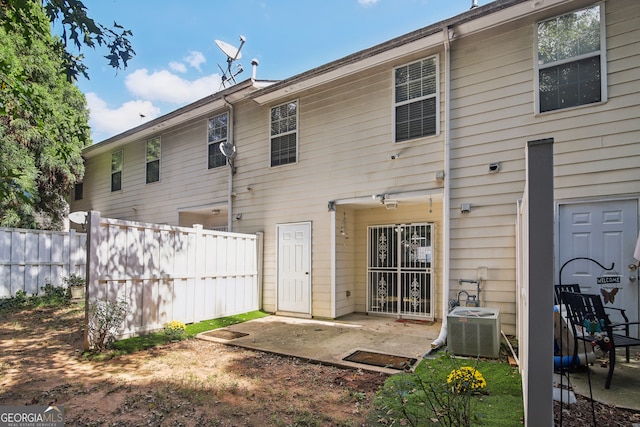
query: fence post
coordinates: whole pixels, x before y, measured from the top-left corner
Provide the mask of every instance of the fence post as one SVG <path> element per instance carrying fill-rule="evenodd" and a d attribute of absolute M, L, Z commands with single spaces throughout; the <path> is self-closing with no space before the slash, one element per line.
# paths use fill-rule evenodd
<path fill-rule="evenodd" d="M 101 237 L 100 228 L 100 212 L 94 211 L 89 211 L 87 217 L 86 255 L 86 269 L 85 276 L 86 280 L 85 287 L 85 317 L 84 340 L 84 350 L 89 350 L 89 337 L 88 333 L 89 315 L 89 303 L 92 292 L 98 289 L 99 284 L 98 265 L 99 261 L 98 256 L 98 251 L 100 244 Z"/>
<path fill-rule="evenodd" d="M 553 303 L 554 238 L 554 189 L 553 166 L 553 138 L 533 141 L 528 141 L 526 152 L 526 176 L 528 200 L 526 206 L 527 211 L 528 259 L 528 269 L 527 312 L 524 320 L 527 324 L 528 335 L 521 338 L 528 341 L 526 347 L 528 351 L 526 367 L 527 385 L 525 392 L 525 426 L 553 425 L 553 403 L 551 391 L 553 387 L 553 334 L 554 328 L 552 307 Z"/>
<path fill-rule="evenodd" d="M 262 310 L 263 306 L 263 300 L 262 296 L 263 288 L 263 258 L 264 250 L 263 246 L 264 242 L 264 232 L 256 232 L 257 237 L 256 242 L 256 266 L 257 270 L 256 285 L 258 287 L 257 292 L 257 297 L 258 299 L 257 304 L 258 310 Z"/>

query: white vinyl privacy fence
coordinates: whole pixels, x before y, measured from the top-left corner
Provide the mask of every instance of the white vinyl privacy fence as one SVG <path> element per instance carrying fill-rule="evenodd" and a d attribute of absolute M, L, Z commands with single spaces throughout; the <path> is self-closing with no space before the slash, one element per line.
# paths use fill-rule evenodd
<path fill-rule="evenodd" d="M 261 237 L 257 235 L 205 230 L 200 226 L 189 228 L 101 218 L 99 212 L 88 213 L 88 230 L 87 301 L 127 302 L 128 314 L 121 329 L 119 337 L 133 336 L 162 328 L 164 324 L 172 320 L 189 323 L 252 311 L 260 309 L 259 280 L 259 260 L 261 256 Z"/>
<path fill-rule="evenodd" d="M 23 291 L 29 294 L 36 294 L 41 292 L 41 288 L 48 284 L 56 286 L 64 286 L 63 278 L 73 274 L 84 277 L 85 273 L 86 253 L 86 234 L 73 231 L 63 232 L 6 228 L 0 228 L 0 298 L 15 296 L 17 291 Z"/>

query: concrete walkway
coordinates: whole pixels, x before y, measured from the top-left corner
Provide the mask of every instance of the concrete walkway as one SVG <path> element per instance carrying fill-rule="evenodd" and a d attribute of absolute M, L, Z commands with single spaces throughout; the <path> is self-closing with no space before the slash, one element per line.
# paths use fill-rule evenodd
<path fill-rule="evenodd" d="M 640 410 L 640 352 L 640 348 L 632 349 L 630 361 L 626 362 L 623 352 L 618 352 L 610 389 L 605 389 L 605 384 L 608 371 L 608 367 L 602 367 L 599 363 L 595 363 L 587 368 L 583 366 L 568 374 L 568 380 L 566 374 L 562 379 L 564 387 L 569 383 L 575 393 L 589 398 L 592 394 L 594 400 L 600 402 L 622 408 Z M 556 373 L 555 382 L 560 384 L 561 378 Z"/>

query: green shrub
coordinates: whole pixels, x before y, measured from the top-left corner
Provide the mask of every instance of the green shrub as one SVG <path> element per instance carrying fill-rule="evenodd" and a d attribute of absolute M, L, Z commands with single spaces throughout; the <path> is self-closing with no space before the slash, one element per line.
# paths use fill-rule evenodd
<path fill-rule="evenodd" d="M 89 303 L 88 311 L 89 313 L 88 332 L 89 344 L 94 351 L 101 352 L 109 348 L 115 340 L 115 336 L 118 330 L 124 321 L 128 310 L 128 304 L 123 299 L 116 302 L 95 300 Z"/>
<path fill-rule="evenodd" d="M 48 306 L 62 306 L 68 304 L 70 301 L 70 293 L 68 289 L 64 287 L 60 287 L 49 284 L 45 284 L 45 286 L 41 287 L 41 292 L 29 296 L 24 290 L 18 290 L 12 297 L 0 299 L 0 309 L 13 309 L 28 308 Z"/>

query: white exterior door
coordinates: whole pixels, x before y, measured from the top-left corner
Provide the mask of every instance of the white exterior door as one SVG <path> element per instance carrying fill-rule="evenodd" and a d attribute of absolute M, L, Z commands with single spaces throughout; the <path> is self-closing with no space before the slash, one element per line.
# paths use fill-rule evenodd
<path fill-rule="evenodd" d="M 598 294 L 602 295 L 605 307 L 625 308 L 630 321 L 636 321 L 638 317 L 639 299 L 637 272 L 628 268 L 633 261 L 633 254 L 638 234 L 638 200 L 621 200 L 616 201 L 564 204 L 559 206 L 559 220 L 557 272 L 564 266 L 561 280 L 563 284 L 578 283 L 583 293 Z M 592 261 L 583 259 L 570 260 L 581 257 L 594 259 L 608 269 L 614 264 L 613 271 L 607 271 Z M 624 321 L 610 309 L 609 313 L 612 321 Z M 631 334 L 637 336 L 639 331 L 635 327 Z"/>
<path fill-rule="evenodd" d="M 277 310 L 303 314 L 311 314 L 311 223 L 298 223 L 296 224 L 285 224 L 277 226 L 278 242 L 278 262 Z"/>

